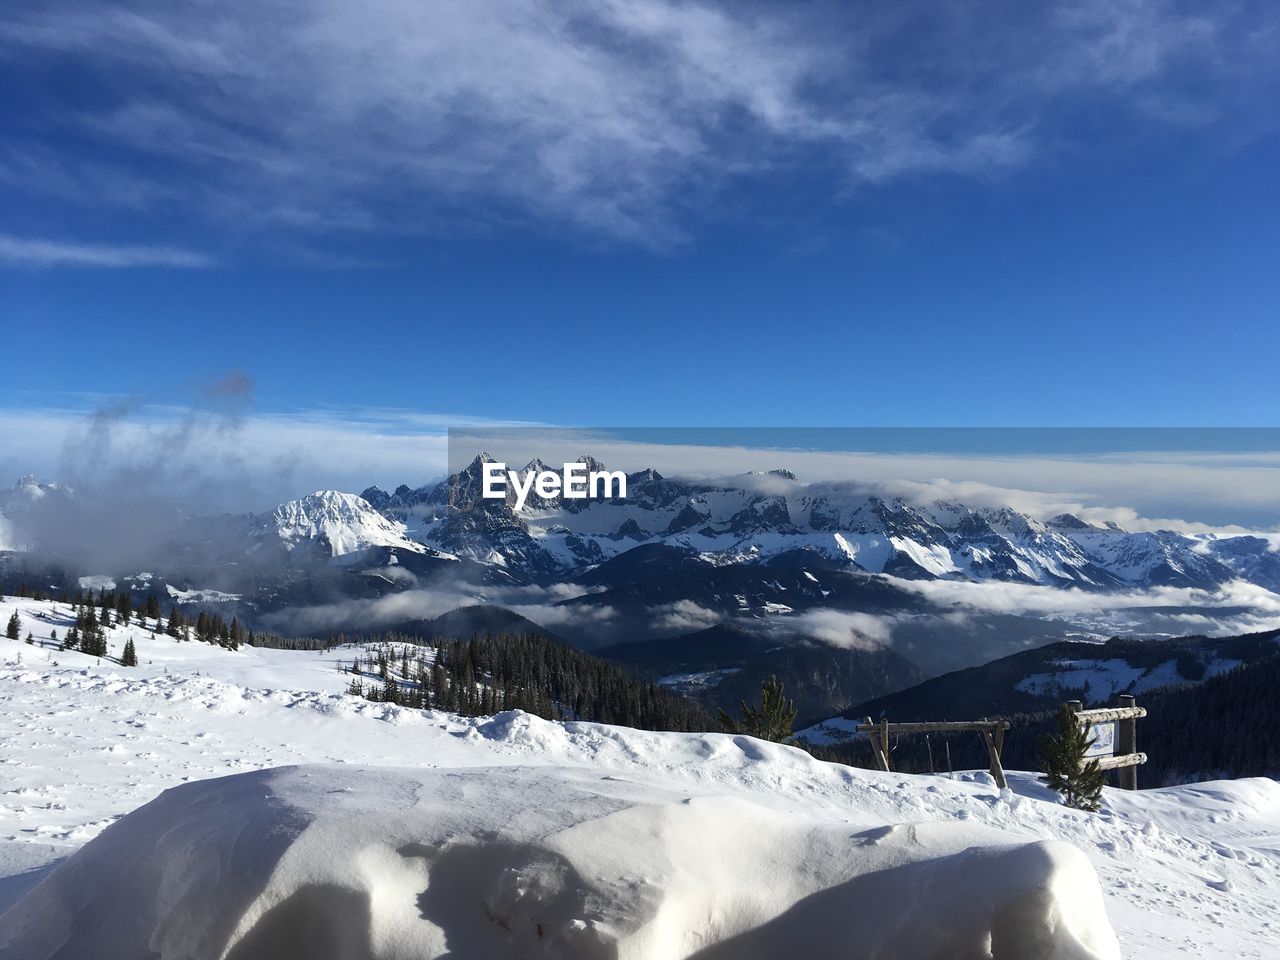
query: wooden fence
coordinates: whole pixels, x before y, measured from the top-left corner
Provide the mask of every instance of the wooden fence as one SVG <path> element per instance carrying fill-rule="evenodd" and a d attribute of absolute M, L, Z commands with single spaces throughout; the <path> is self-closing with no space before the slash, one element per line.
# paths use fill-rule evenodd
<path fill-rule="evenodd" d="M 1147 761 L 1147 755 L 1137 750 L 1136 721 L 1148 715 L 1146 709 L 1137 706 L 1134 696 L 1123 695 L 1119 697 L 1120 706 L 1116 708 L 1101 708 L 1085 710 L 1081 701 L 1069 701 L 1067 705 L 1075 714 L 1081 724 L 1094 730 L 1096 750 L 1084 762 L 1095 761 L 1101 770 L 1117 770 L 1118 786 L 1130 790 L 1138 790 L 1137 767 Z M 1114 724 L 1114 736 L 1108 737 L 1105 727 Z"/>
<path fill-rule="evenodd" d="M 865 733 L 869 738 L 878 767 L 885 772 L 891 771 L 889 739 L 891 735 L 970 731 L 977 732 L 985 744 L 990 760 L 990 773 L 1001 790 L 1008 786 L 1000 756 L 1003 746 L 1004 736 L 1011 724 L 1005 720 L 955 721 L 937 721 L 894 723 L 883 720 L 876 724 L 867 716 L 855 728 L 858 733 Z"/>
<path fill-rule="evenodd" d="M 1119 707 L 1084 710 L 1081 701 L 1069 701 L 1068 705 L 1083 725 L 1096 731 L 1094 749 L 1085 762 L 1096 762 L 1100 770 L 1116 770 L 1120 788 L 1137 790 L 1137 767 L 1147 761 L 1147 755 L 1136 750 L 1136 721 L 1147 715 L 1146 709 L 1137 706 L 1133 696 L 1121 695 Z M 990 772 L 998 788 L 1007 788 L 1007 781 L 1001 759 L 1005 733 L 1011 726 L 1008 720 L 984 718 L 978 721 L 931 721 L 892 723 L 886 720 L 875 722 L 866 716 L 854 729 L 868 737 L 877 767 L 891 773 L 890 736 L 953 732 L 976 732 L 985 744 L 990 761 Z"/>

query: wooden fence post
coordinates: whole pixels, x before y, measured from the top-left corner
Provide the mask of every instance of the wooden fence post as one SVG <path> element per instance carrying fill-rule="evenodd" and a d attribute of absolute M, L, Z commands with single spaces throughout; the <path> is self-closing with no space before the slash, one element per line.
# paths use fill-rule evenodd
<path fill-rule="evenodd" d="M 877 769 L 891 773 L 890 736 L 921 734 L 928 735 L 933 732 L 943 733 L 947 757 L 948 771 L 952 771 L 949 742 L 944 734 L 959 731 L 972 731 L 979 734 L 989 754 L 991 775 L 1001 789 L 1007 788 L 1007 780 L 1001 759 L 1005 731 L 1009 728 L 1009 721 L 984 719 L 977 721 L 929 721 L 890 723 L 886 717 L 875 723 L 867 716 L 854 726 L 856 733 L 867 735 Z M 930 744 L 931 767 L 932 769 L 932 749 Z"/>
<path fill-rule="evenodd" d="M 881 770 L 885 772 L 890 772 L 887 755 L 882 750 L 879 730 L 874 728 L 870 717 L 863 718 L 863 724 L 873 729 L 866 731 L 877 766 Z"/>
<path fill-rule="evenodd" d="M 1007 789 L 1008 785 L 1000 757 L 999 749 L 996 744 L 992 734 L 989 730 L 983 729 L 980 734 L 988 750 L 990 762 L 989 770 L 997 787 L 1002 790 Z"/>
<path fill-rule="evenodd" d="M 1136 734 L 1136 718 L 1131 717 L 1116 722 L 1117 754 L 1128 755 L 1137 753 Z M 1137 764 L 1118 769 L 1118 786 L 1123 789 L 1138 790 Z M 1131 695 L 1121 695 L 1119 699 L 1121 708 L 1132 708 L 1136 706 L 1136 698 Z"/>

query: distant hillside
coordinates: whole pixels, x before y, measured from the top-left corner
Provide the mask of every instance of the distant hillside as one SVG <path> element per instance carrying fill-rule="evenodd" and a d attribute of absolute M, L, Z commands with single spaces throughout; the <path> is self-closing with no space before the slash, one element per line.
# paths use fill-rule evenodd
<path fill-rule="evenodd" d="M 379 629 L 386 633 L 415 636 L 425 641 L 443 638 L 465 640 L 480 636 L 494 635 L 515 636 L 539 636 L 562 642 L 556 635 L 523 616 L 500 606 L 478 604 L 460 607 L 434 618 L 400 622 Z"/>
<path fill-rule="evenodd" d="M 1078 699 L 1089 705 L 1111 702 L 1120 693 L 1142 694 L 1169 685 L 1195 683 L 1280 652 L 1280 629 L 1235 637 L 1213 638 L 1198 636 L 1156 640 L 1112 639 L 1102 644 L 1077 641 L 1058 642 L 936 677 L 898 692 L 860 702 L 842 713 L 846 719 L 855 720 L 865 716 L 901 721 L 980 718 L 1052 710 L 1065 700 Z"/>
<path fill-rule="evenodd" d="M 1140 787 L 1156 787 L 1204 780 L 1260 776 L 1280 778 L 1280 652 L 1198 682 L 1164 687 L 1138 696 L 1138 702 L 1149 714 L 1137 724 L 1138 749 L 1148 754 L 1148 762 L 1139 769 Z M 893 742 L 892 761 L 894 768 L 907 773 L 987 768 L 986 750 L 973 734 L 900 737 Z M 1039 737 L 1053 729 L 1053 709 L 1007 716 L 1013 726 L 1006 735 L 1003 759 L 1007 769 L 1037 770 Z M 864 767 L 871 767 L 871 754 L 864 737 L 817 749 L 818 756 Z"/>
<path fill-rule="evenodd" d="M 758 701 L 762 682 L 775 674 L 798 705 L 797 725 L 813 722 L 879 690 L 900 688 L 918 681 L 923 675 L 916 666 L 890 649 L 858 650 L 770 635 L 729 624 L 720 624 L 704 630 L 664 640 L 630 642 L 597 649 L 595 655 L 657 676 L 662 685 L 686 694 L 712 711 L 721 707 L 736 715 L 741 700 Z"/>

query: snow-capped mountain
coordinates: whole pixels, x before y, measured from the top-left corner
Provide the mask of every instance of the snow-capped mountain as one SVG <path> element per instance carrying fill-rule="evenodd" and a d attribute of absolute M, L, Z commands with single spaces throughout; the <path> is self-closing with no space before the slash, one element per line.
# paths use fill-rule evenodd
<path fill-rule="evenodd" d="M 29 549 L 31 536 L 24 530 L 33 512 L 43 509 L 54 509 L 72 495 L 70 488 L 56 483 L 38 481 L 34 474 L 21 477 L 10 489 L 0 490 L 0 551 Z"/>
<path fill-rule="evenodd" d="M 9 490 L 0 491 L 0 508 L 13 509 L 21 509 L 22 505 L 34 503 L 49 497 L 66 496 L 70 489 L 58 483 L 46 482 L 39 482 L 35 476 L 30 474 L 19 478 Z"/>
<path fill-rule="evenodd" d="M 406 537 L 403 524 L 382 515 L 365 500 L 353 494 L 325 490 L 282 504 L 260 521 L 253 533 L 255 539 L 281 545 L 290 552 L 300 549 L 319 549 L 336 558 L 360 552 L 372 547 L 393 547 L 420 553 L 425 552 L 425 546 Z"/>
<path fill-rule="evenodd" d="M 1158 585 L 1211 588 L 1241 577 L 1271 588 L 1280 585 L 1280 557 L 1273 542 L 1261 537 L 1214 539 L 1167 531 L 1131 532 L 1114 525 L 1097 526 L 1067 513 L 1045 521 L 1008 508 L 971 507 L 951 500 L 919 503 L 826 484 L 804 484 L 784 469 L 744 475 L 740 482 L 694 483 L 666 478 L 651 469 L 628 474 L 627 498 L 596 501 L 532 498 L 518 511 L 513 500 L 482 500 L 479 494 L 482 465 L 490 459 L 484 454 L 442 483 L 414 489 L 402 485 L 391 494 L 371 486 L 361 496 L 389 518 L 406 523 L 409 537 L 535 579 L 580 571 L 642 544 L 660 543 L 688 551 L 712 565 L 765 562 L 796 552 L 850 569 L 914 579 L 992 580 L 1107 590 Z M 533 461 L 524 470 L 542 469 L 541 461 Z"/>

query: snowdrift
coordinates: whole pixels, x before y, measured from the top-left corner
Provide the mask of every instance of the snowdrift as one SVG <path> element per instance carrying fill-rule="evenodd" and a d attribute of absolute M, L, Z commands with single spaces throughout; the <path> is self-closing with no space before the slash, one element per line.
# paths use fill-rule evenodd
<path fill-rule="evenodd" d="M 629 958 L 722 960 L 859 957 L 893 960 L 1081 960 L 1119 957 L 1094 870 L 1078 849 L 1058 841 L 1010 842 L 1010 835 L 970 821 L 873 826 L 808 819 L 739 798 L 694 791 L 683 785 L 577 767 L 415 769 L 296 765 L 176 786 L 113 825 L 58 867 L 0 920 L 0 956 L 29 960 L 121 958 L 224 958 L 228 960 L 422 960 L 426 958 Z"/>

